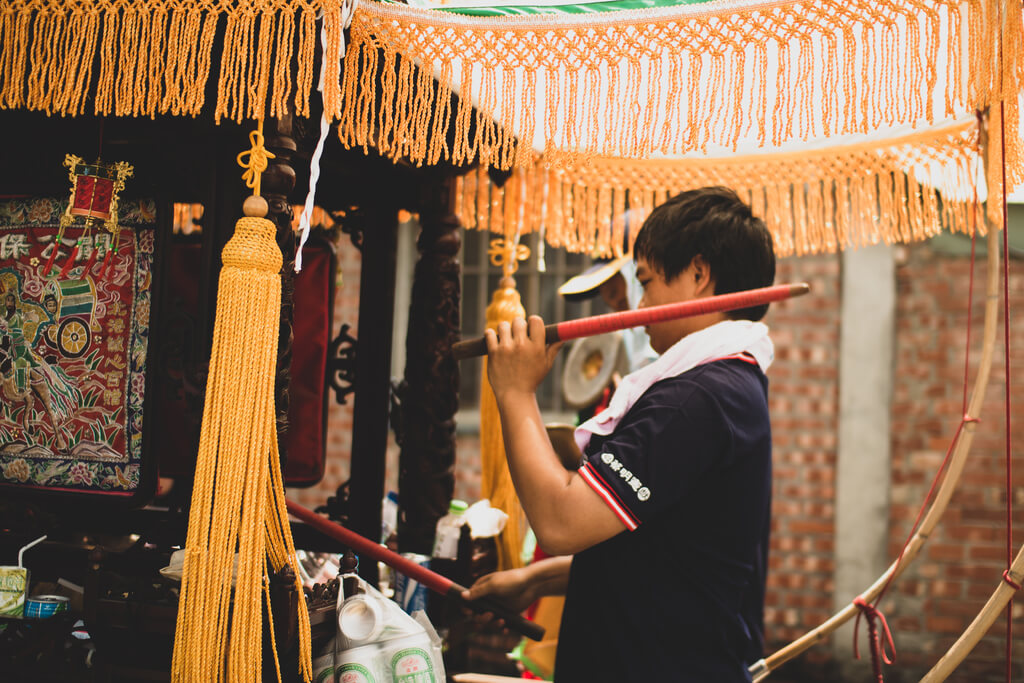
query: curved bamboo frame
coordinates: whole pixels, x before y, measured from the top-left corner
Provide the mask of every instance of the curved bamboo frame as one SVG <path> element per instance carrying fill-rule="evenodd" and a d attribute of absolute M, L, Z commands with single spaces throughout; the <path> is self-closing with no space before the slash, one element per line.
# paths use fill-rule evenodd
<path fill-rule="evenodd" d="M 946 679 L 966 657 L 988 631 L 1017 590 L 1006 581 L 1002 580 L 982 609 L 956 642 L 926 675 L 921 679 L 921 683 L 938 683 Z M 1009 579 L 1020 585 L 1024 577 L 1024 546 L 1021 547 L 1008 572 Z"/>
<path fill-rule="evenodd" d="M 890 580 L 895 580 L 917 556 L 943 514 L 957 486 L 973 441 L 977 423 L 968 420 L 962 426 L 957 437 L 948 468 L 930 509 L 899 560 L 895 562 L 866 590 L 859 597 L 871 604 Z M 999 245 L 997 239 L 998 231 L 994 228 L 989 230 L 987 242 L 988 254 L 982 353 L 975 382 L 968 405 L 967 416 L 976 417 L 980 415 L 989 378 L 998 323 L 999 283 Z M 755 683 L 765 680 L 771 672 L 824 639 L 860 612 L 852 602 L 817 627 L 768 657 L 757 662 L 749 667 Z M 971 631 L 994 602 L 1005 605 L 1014 591 L 1005 581 L 997 590 L 974 623 L 967 630 Z M 952 671 L 984 633 L 972 634 L 973 642 L 964 642 L 963 647 L 967 649 L 955 663 L 950 657 L 952 650 L 938 663 Z M 1024 547 L 1012 565 L 1012 575 L 1015 581 L 1021 582 L 1020 574 L 1024 569 Z M 993 606 L 993 613 L 984 629 L 989 627 L 999 609 Z M 969 637 L 966 632 L 953 647 L 957 647 Z M 930 683 L 943 680 L 943 678 L 925 678 Z M 947 658 L 951 659 L 950 665 L 943 665 Z"/>

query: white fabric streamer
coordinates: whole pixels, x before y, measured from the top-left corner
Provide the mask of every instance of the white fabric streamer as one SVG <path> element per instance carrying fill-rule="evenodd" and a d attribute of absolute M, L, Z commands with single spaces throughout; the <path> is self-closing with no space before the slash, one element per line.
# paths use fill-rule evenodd
<path fill-rule="evenodd" d="M 311 227 L 310 221 L 312 211 L 314 207 L 316 187 L 320 173 L 320 160 L 327 137 L 330 131 L 330 121 L 322 113 L 320 125 L 320 136 L 311 158 L 310 167 L 309 188 L 299 220 L 300 239 L 296 252 L 294 270 L 297 274 L 302 269 L 302 249 L 308 239 Z M 344 0 L 341 9 L 343 28 L 348 28 L 352 19 L 355 4 L 354 0 Z M 327 33 L 322 23 L 321 36 L 322 54 L 326 54 Z M 324 88 L 324 78 L 325 66 L 322 64 L 318 86 L 318 90 L 322 93 Z M 344 35 L 342 31 L 339 55 L 339 60 L 344 57 L 345 52 Z"/>
<path fill-rule="evenodd" d="M 608 407 L 603 411 L 575 429 L 574 438 L 582 453 L 593 435 L 605 436 L 612 433 L 622 418 L 649 387 L 662 379 L 677 376 L 697 366 L 721 357 L 747 352 L 756 360 L 762 371 L 767 371 L 774 358 L 774 347 L 768 335 L 768 327 L 762 323 L 743 320 L 727 320 L 688 335 L 679 341 L 653 362 L 626 376 L 616 389 Z"/>

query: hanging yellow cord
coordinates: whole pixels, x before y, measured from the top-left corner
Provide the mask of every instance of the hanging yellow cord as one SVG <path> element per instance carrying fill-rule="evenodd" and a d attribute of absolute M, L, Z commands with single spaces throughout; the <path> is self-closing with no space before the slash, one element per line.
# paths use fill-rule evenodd
<path fill-rule="evenodd" d="M 238 163 L 244 170 L 242 177 L 247 187 L 253 190 L 253 196 L 259 196 L 261 192 L 261 176 L 268 166 L 269 159 L 275 158 L 275 155 L 267 150 L 264 145 L 263 126 L 263 120 L 258 120 L 257 129 L 249 133 L 251 149 L 239 153 L 236 158 Z"/>
<path fill-rule="evenodd" d="M 204 681 L 249 683 L 262 680 L 262 642 L 264 601 L 269 614 L 268 563 L 276 572 L 288 564 L 293 571 L 298 598 L 299 668 L 304 681 L 312 680 L 309 618 L 286 512 L 275 421 L 274 389 L 281 296 L 282 254 L 275 240 L 276 226 L 266 218 L 267 202 L 259 196 L 260 176 L 271 156 L 263 147 L 262 123 L 250 137 L 254 148 L 238 156 L 248 186 L 255 190 L 243 205 L 246 216 L 240 219 L 222 254 L 216 322 L 190 512 L 172 666 L 172 680 L 180 683 Z M 268 620 L 277 677 L 281 681 L 272 616 Z M 236 579 L 231 580 L 237 551 Z"/>

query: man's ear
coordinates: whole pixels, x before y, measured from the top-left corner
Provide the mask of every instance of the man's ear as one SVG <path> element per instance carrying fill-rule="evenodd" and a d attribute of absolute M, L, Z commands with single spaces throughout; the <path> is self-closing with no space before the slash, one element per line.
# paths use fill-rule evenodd
<path fill-rule="evenodd" d="M 708 296 L 713 295 L 715 290 L 713 274 L 709 265 L 702 255 L 698 254 L 691 262 L 692 272 L 696 282 L 696 293 L 699 295 Z"/>

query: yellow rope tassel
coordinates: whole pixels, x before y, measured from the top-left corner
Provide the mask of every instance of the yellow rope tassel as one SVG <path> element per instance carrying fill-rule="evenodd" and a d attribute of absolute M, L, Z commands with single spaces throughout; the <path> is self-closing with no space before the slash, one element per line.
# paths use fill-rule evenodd
<path fill-rule="evenodd" d="M 301 674 L 306 682 L 312 679 L 309 621 L 285 507 L 274 413 L 274 384 L 281 296 L 282 255 L 275 241 L 275 225 L 266 218 L 267 202 L 256 194 L 245 201 L 244 212 L 222 254 L 216 320 L 186 546 L 172 666 L 172 681 L 229 681 L 243 683 L 262 680 L 262 616 L 268 575 L 267 558 L 275 571 L 289 564 L 295 576 L 298 605 Z M 266 166 L 267 152 L 262 149 L 262 124 L 254 136 L 247 169 L 248 184 L 259 193 L 259 174 Z M 232 576 L 236 550 L 238 554 L 236 583 L 232 592 Z M 280 681 L 276 644 L 271 642 Z"/>
<path fill-rule="evenodd" d="M 521 555 L 526 520 L 513 486 L 507 463 L 499 414 L 495 398 L 487 378 L 486 363 L 484 358 L 481 390 L 480 413 L 481 496 L 490 500 L 491 506 L 500 509 L 510 516 L 498 543 L 498 569 L 508 569 L 522 566 Z M 486 328 L 495 329 L 500 321 L 510 321 L 517 317 L 525 317 L 525 311 L 513 278 L 507 275 L 500 283 L 486 311 Z"/>

